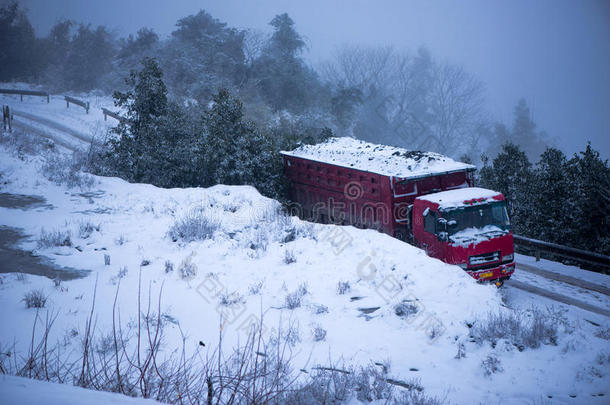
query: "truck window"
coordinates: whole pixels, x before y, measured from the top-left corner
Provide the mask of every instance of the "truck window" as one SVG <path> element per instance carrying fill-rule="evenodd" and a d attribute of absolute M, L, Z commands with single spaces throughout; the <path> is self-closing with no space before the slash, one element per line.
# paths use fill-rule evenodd
<path fill-rule="evenodd" d="M 433 212 L 428 209 L 427 209 L 424 216 L 424 230 L 429 233 L 434 234 L 436 233 L 436 219 L 437 215 L 436 212 Z"/>

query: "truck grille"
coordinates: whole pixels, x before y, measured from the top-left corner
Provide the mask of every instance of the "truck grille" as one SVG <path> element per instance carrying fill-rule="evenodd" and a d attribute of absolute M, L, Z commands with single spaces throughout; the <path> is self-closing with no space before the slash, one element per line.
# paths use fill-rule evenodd
<path fill-rule="evenodd" d="M 473 267 L 477 267 L 486 265 L 493 264 L 500 262 L 501 258 L 501 251 L 497 251 L 478 255 L 474 255 L 469 257 L 469 265 Z"/>

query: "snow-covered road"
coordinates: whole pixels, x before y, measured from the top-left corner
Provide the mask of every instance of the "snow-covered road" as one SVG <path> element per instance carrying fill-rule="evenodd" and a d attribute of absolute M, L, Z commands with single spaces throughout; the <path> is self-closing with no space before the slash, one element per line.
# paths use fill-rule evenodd
<path fill-rule="evenodd" d="M 505 284 L 505 288 L 512 289 L 518 289 L 531 295 L 544 297 L 559 303 L 605 316 L 610 318 L 610 289 L 608 285 L 610 281 L 609 276 L 546 260 L 537 261 L 531 256 L 517 255 L 517 267 L 514 276 Z"/>

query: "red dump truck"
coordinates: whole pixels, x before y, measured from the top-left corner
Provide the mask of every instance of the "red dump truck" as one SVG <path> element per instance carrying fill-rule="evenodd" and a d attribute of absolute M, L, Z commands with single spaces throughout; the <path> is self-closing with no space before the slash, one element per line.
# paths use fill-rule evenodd
<path fill-rule="evenodd" d="M 303 218 L 312 221 L 375 229 L 422 248 L 431 256 L 461 267 L 477 280 L 501 284 L 510 278 L 515 269 L 513 237 L 503 195 L 495 191 L 474 187 L 474 166 L 455 161 L 448 157 L 432 152 L 409 151 L 401 148 L 373 144 L 345 137 L 331 139 L 323 143 L 302 146 L 292 151 L 282 151 L 286 175 L 291 183 L 292 208 Z"/>

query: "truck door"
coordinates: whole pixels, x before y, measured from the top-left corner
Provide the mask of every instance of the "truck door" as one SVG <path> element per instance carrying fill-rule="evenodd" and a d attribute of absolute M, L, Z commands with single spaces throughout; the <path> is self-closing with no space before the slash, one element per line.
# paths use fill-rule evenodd
<path fill-rule="evenodd" d="M 425 249 L 428 255 L 432 257 L 440 258 L 441 255 L 439 242 L 437 238 L 437 227 L 438 213 L 427 208 L 422 212 L 423 218 L 424 231 L 421 236 L 420 246 Z"/>

